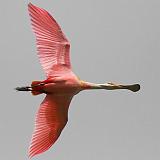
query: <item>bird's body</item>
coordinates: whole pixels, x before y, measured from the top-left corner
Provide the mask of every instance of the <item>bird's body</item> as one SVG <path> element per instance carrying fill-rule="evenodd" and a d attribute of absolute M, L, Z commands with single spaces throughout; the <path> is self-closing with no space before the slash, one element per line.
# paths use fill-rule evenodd
<path fill-rule="evenodd" d="M 31 4 L 28 5 L 29 13 L 31 18 L 32 26 L 34 32 L 36 36 L 37 47 L 39 60 L 46 75 L 46 80 L 40 81 L 33 81 L 31 86 L 23 87 L 17 87 L 16 90 L 21 91 L 31 91 L 33 95 L 37 95 L 43 93 L 47 95 L 41 104 L 36 116 L 34 133 L 33 134 L 29 151 L 29 156 L 32 157 L 43 152 L 47 150 L 54 144 L 68 120 L 68 108 L 73 96 L 83 90 L 94 89 L 104 89 L 108 90 L 121 89 L 127 89 L 134 92 L 138 91 L 140 89 L 140 85 L 136 84 L 130 85 L 124 85 L 112 83 L 96 84 L 80 80 L 72 71 L 71 66 L 69 53 L 70 51 L 70 44 L 69 42 L 63 33 L 60 27 L 52 16 L 46 11 Z"/>
<path fill-rule="evenodd" d="M 37 81 L 38 85 L 38 90 L 37 91 L 41 90 L 42 92 L 50 94 L 63 95 L 70 95 L 72 96 L 76 94 L 82 90 L 82 85 L 81 85 L 82 83 L 73 72 L 69 72 L 68 74 L 63 75 L 63 74 L 58 76 L 52 77 L 49 78 L 43 81 Z M 41 88 L 39 88 L 40 85 Z M 36 90 L 35 88 L 34 90 Z"/>

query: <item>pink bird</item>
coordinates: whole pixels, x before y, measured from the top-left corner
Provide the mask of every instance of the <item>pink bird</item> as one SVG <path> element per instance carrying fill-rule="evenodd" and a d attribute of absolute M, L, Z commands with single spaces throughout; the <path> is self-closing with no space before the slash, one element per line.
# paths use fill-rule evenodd
<path fill-rule="evenodd" d="M 116 84 L 114 83 L 96 84 L 80 80 L 71 70 L 70 55 L 70 44 L 60 27 L 52 16 L 45 10 L 37 7 L 29 3 L 28 8 L 31 19 L 32 28 L 36 36 L 38 55 L 40 62 L 45 73 L 47 78 L 43 81 L 33 81 L 31 86 L 23 87 L 17 87 L 16 90 L 21 91 L 31 91 L 33 95 L 46 94 L 45 98 L 41 104 L 36 116 L 35 124 L 35 128 L 32 136 L 31 143 L 29 149 L 29 156 L 30 158 L 47 150 L 54 144 L 60 135 L 68 120 L 68 111 L 69 105 L 74 95 L 78 93 L 83 90 L 94 89 L 104 89 L 108 90 L 123 89 L 127 89 L 131 91 L 136 92 L 140 89 L 140 84 L 126 85 Z"/>

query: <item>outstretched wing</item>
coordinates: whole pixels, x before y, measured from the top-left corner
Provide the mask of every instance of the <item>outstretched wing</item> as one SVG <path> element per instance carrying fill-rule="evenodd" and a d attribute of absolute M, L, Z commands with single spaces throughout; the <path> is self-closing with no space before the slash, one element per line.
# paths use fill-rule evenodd
<path fill-rule="evenodd" d="M 33 132 L 31 143 L 29 149 L 29 156 L 30 158 L 47 150 L 53 145 L 60 135 L 62 130 L 66 124 L 68 119 L 68 108 L 72 97 L 68 96 L 59 96 L 47 95 L 46 97 L 41 104 L 36 116 L 35 127 L 34 134 Z"/>
<path fill-rule="evenodd" d="M 71 67 L 69 54 L 70 50 L 70 46 L 69 42 L 63 33 L 60 27 L 52 16 L 45 10 L 37 7 L 29 3 L 28 7 L 30 18 L 31 16 L 31 22 L 33 30 L 36 36 L 37 48 L 38 52 L 38 56 L 40 60 L 40 62 L 47 76 L 49 75 L 50 69 L 51 71 L 54 67 L 55 66 L 66 66 L 69 70 Z"/>

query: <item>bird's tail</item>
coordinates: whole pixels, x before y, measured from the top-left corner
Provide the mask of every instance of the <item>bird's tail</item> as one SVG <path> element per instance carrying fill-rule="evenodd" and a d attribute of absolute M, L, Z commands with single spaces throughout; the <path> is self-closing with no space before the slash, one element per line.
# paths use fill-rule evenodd
<path fill-rule="evenodd" d="M 42 81 L 33 81 L 31 84 L 31 86 L 20 87 L 16 87 L 15 90 L 20 91 L 29 91 L 33 94 L 31 95 L 38 95 L 43 93 L 47 93 L 46 94 L 48 93 L 44 91 L 44 84 L 46 84 Z"/>
<path fill-rule="evenodd" d="M 39 91 L 42 91 L 42 86 L 40 84 L 43 82 L 41 81 L 32 81 L 31 85 L 32 89 L 31 93 L 33 94 L 31 95 L 38 95 L 44 93 Z"/>

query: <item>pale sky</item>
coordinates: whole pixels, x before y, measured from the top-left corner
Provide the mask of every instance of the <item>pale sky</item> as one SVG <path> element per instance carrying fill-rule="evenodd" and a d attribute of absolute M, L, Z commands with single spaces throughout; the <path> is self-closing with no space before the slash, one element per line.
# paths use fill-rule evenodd
<path fill-rule="evenodd" d="M 81 0 L 77 1 L 73 0 L 34 0 L 30 1 L 14 0 L 15 1 L 6 0 L 0 2 L 0 40 L 1 56 L 0 60 L 1 84 L 0 139 L 0 159 L 7 160 L 28 160 L 27 153 L 34 125 L 35 114 L 45 95 L 33 96 L 29 93 L 19 93 L 14 90 L 15 87 L 20 86 L 29 85 L 32 80 L 43 80 L 45 77 L 37 57 L 36 52 L 35 37 L 31 29 L 30 21 L 27 9 L 27 4 L 31 2 L 36 5 L 47 10 L 58 22 L 71 44 L 71 58 L 74 71 L 80 78 L 89 81 L 98 83 L 107 82 L 115 82 L 127 84 L 134 83 L 141 83 L 141 89 L 138 93 L 134 93 L 127 91 L 84 91 L 74 97 L 70 106 L 68 123 L 57 142 L 46 152 L 33 158 L 33 160 L 120 160 L 160 160 L 160 113 L 159 90 L 160 74 L 159 70 L 160 66 L 160 1 L 156 0 L 113 0 Z"/>

